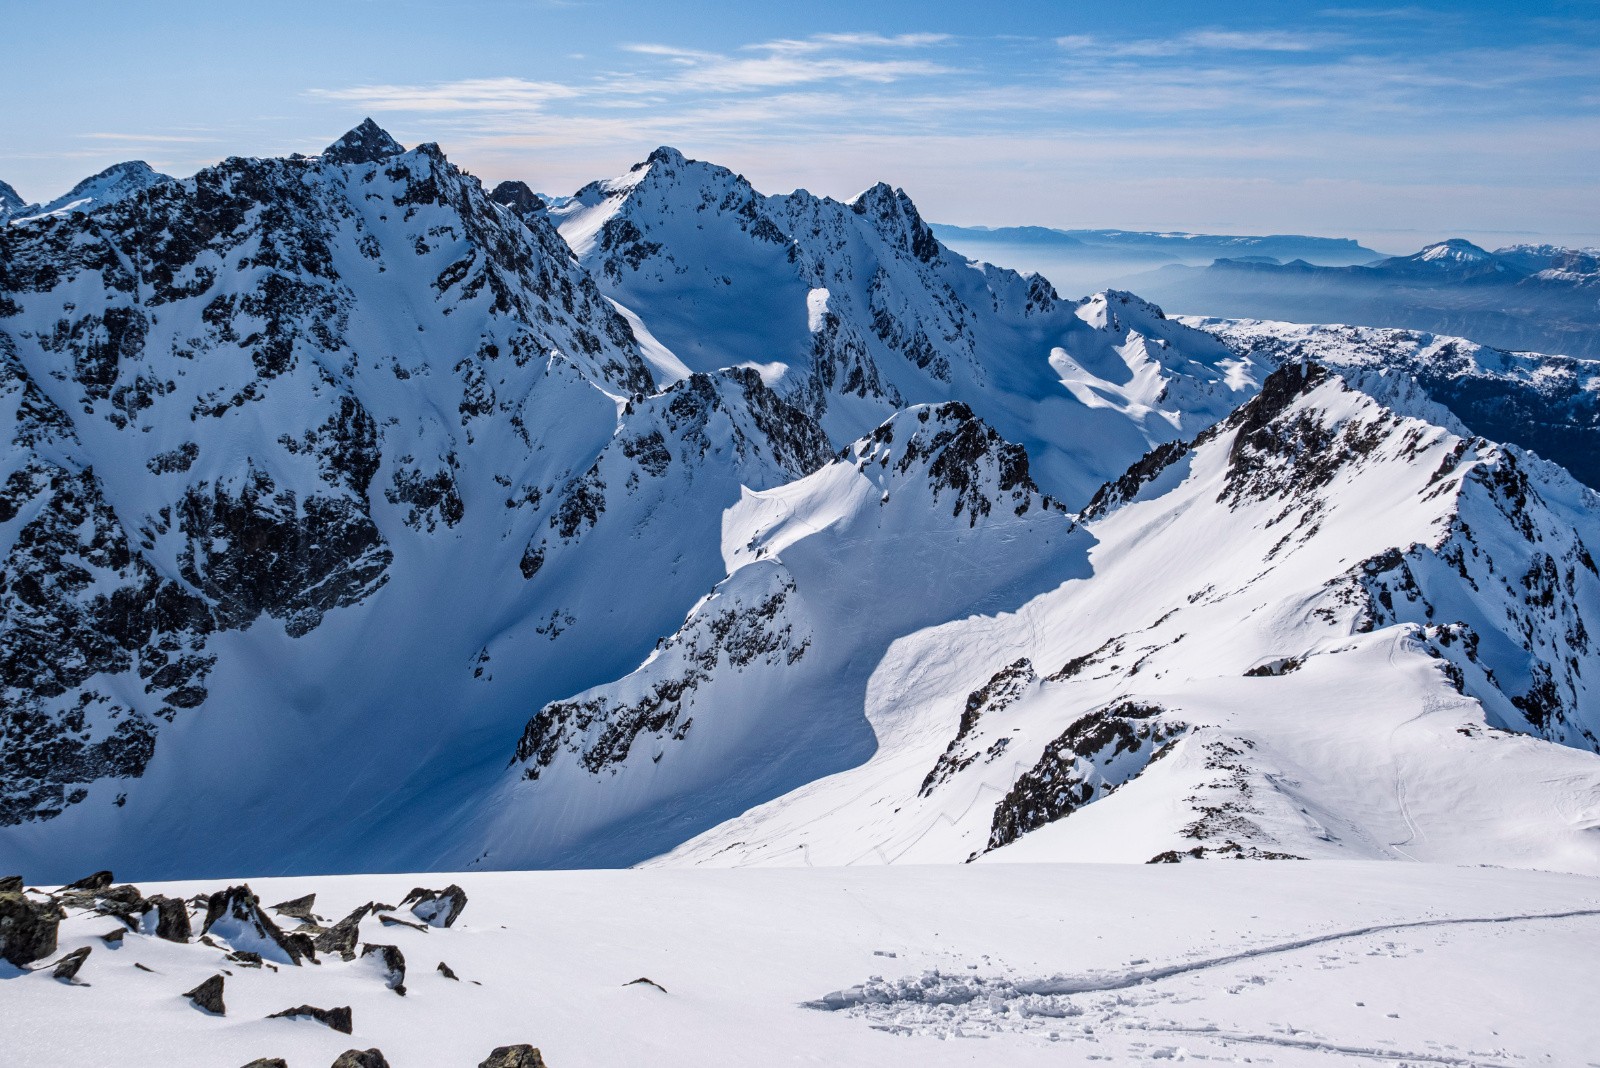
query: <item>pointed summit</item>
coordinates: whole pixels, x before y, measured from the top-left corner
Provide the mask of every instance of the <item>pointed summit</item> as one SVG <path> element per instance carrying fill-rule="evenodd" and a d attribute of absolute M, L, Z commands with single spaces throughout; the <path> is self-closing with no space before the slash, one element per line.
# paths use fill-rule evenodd
<path fill-rule="evenodd" d="M 327 147 L 322 154 L 324 160 L 344 164 L 355 164 L 377 162 L 403 153 L 405 149 L 368 116 L 357 126 Z"/>
<path fill-rule="evenodd" d="M 8 214 L 24 206 L 25 202 L 8 183 L 0 180 L 0 215 Z"/>
<path fill-rule="evenodd" d="M 516 180 L 508 180 L 497 185 L 488 196 L 491 201 L 506 207 L 519 217 L 524 219 L 542 212 L 547 208 L 546 202 L 529 188 L 524 182 Z"/>

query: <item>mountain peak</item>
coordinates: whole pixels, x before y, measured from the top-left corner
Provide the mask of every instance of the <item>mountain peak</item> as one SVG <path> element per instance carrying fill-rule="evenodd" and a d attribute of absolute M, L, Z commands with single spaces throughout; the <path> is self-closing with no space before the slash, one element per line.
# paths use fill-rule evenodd
<path fill-rule="evenodd" d="M 0 213 L 8 213 L 24 206 L 25 202 L 8 183 L 0 180 Z"/>
<path fill-rule="evenodd" d="M 909 196 L 903 191 L 880 181 L 848 202 L 854 213 L 874 219 L 880 232 L 894 239 L 916 258 L 926 263 L 932 263 L 938 259 L 940 248 L 936 237 L 923 219 Z"/>
<path fill-rule="evenodd" d="M 678 150 L 670 146 L 660 146 L 650 153 L 645 162 L 646 164 L 665 163 L 671 165 L 683 164 L 690 161 Z"/>
<path fill-rule="evenodd" d="M 322 154 L 323 158 L 331 162 L 346 164 L 355 164 L 377 162 L 403 153 L 406 149 L 369 117 L 327 147 Z"/>
<path fill-rule="evenodd" d="M 525 218 L 529 215 L 538 213 L 546 209 L 547 203 L 521 180 L 510 180 L 499 183 L 490 193 L 489 200 L 508 208 L 519 217 Z"/>
<path fill-rule="evenodd" d="M 1493 255 L 1469 241 L 1459 238 L 1452 238 L 1426 247 L 1416 254 L 1417 259 L 1432 262 L 1444 261 L 1453 262 L 1481 262 L 1491 260 Z"/>

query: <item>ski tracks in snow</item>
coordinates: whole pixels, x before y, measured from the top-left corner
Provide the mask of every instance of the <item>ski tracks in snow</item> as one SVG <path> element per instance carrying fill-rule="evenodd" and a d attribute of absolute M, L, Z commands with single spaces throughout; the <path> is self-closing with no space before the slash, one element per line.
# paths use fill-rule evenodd
<path fill-rule="evenodd" d="M 865 983 L 805 1003 L 805 1007 L 862 1016 L 874 1028 L 902 1034 L 931 1034 L 953 1037 L 1008 1031 L 1047 1034 L 1051 1040 L 1075 1038 L 1098 1042 L 1110 1029 L 1123 1036 L 1179 1035 L 1221 1045 L 1243 1044 L 1382 1061 L 1494 1068 L 1505 1064 L 1498 1053 L 1473 1053 L 1446 1046 L 1423 1052 L 1331 1041 L 1292 1027 L 1275 1035 L 1226 1030 L 1211 1024 L 1187 1028 L 1175 1022 L 1155 1023 L 1128 1014 L 1157 1001 L 1179 997 L 1178 993 L 1149 991 L 1150 998 L 1131 998 L 1124 993 L 1166 981 L 1242 964 L 1266 962 L 1308 949 L 1377 936 L 1421 930 L 1600 918 L 1600 907 L 1544 913 L 1522 913 L 1494 916 L 1429 918 L 1348 928 L 1193 960 L 1143 967 L 1136 966 L 1075 976 L 1062 974 L 1038 978 L 976 975 L 935 970 L 913 977 L 890 979 L 874 976 Z M 1265 986 L 1270 979 L 1264 975 L 1248 975 L 1242 984 Z M 1218 980 L 1211 990 L 1238 993 L 1239 986 Z M 1159 1059 L 1177 1051 L 1146 1050 L 1141 1056 Z"/>

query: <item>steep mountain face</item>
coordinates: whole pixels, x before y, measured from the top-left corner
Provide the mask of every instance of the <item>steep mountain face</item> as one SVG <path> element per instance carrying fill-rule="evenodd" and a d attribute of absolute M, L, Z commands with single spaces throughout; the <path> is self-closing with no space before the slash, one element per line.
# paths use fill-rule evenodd
<path fill-rule="evenodd" d="M 756 367 L 776 392 L 818 420 L 838 446 L 860 436 L 905 405 L 960 400 L 1005 437 L 1027 448 L 1042 486 L 1074 506 L 1154 444 L 1191 434 L 1225 414 L 1255 387 L 1251 371 L 1211 337 L 1167 320 L 1160 310 L 1128 294 L 1108 294 L 1081 302 L 1062 301 L 1046 280 L 967 261 L 940 244 L 904 193 L 881 183 L 847 203 L 801 191 L 766 197 L 735 173 L 662 148 L 621 178 L 592 184 L 548 211 L 581 260 L 632 319 L 656 375 L 669 379 L 696 370 L 739 365 Z"/>
<path fill-rule="evenodd" d="M 1463 339 L 1410 331 L 1344 326 L 1310 326 L 1262 321 L 1183 318 L 1184 322 L 1218 336 L 1246 360 L 1271 364 L 1307 359 L 1342 368 L 1397 373 L 1417 382 L 1477 436 L 1516 444 L 1558 463 L 1591 487 L 1600 487 L 1600 361 L 1499 350 Z"/>
<path fill-rule="evenodd" d="M 429 144 L 408 152 L 366 123 L 316 158 L 236 160 L 89 210 L 15 222 L 0 231 L 0 416 L 7 444 L 0 500 L 0 685 L 5 686 L 1 816 L 13 850 L 50 854 L 62 841 L 143 863 L 159 848 L 241 866 L 323 864 L 347 845 L 382 867 L 395 840 L 418 834 L 407 814 L 476 763 L 496 761 L 498 730 L 513 738 L 529 707 L 626 670 L 724 572 L 716 548 L 721 510 L 743 491 L 786 483 L 826 463 L 832 450 L 813 425 L 746 370 L 695 375 L 658 394 L 631 330 L 547 224 L 500 208 Z M 340 826 L 314 842 L 301 836 L 348 803 L 381 806 L 387 833 Z M 311 790 L 306 801 L 282 798 L 286 773 Z M 237 806 L 255 797 L 262 813 L 240 821 Z"/>
<path fill-rule="evenodd" d="M 663 862 L 715 864 L 1058 859 L 1144 861 L 1212 856 L 1401 858 L 1600 868 L 1591 815 L 1600 796 L 1592 638 L 1600 591 L 1589 548 L 1599 538 L 1594 495 L 1552 464 L 1439 426 L 1451 419 L 1414 389 L 1383 404 L 1318 366 L 1293 364 L 1272 374 L 1257 397 L 1191 443 L 1160 448 L 1103 491 L 1085 515 L 1088 570 L 1006 612 L 905 635 L 874 668 L 862 706 L 879 746 L 865 763 L 757 808 L 672 852 Z"/>
<path fill-rule="evenodd" d="M 729 573 L 634 672 L 614 683 L 547 705 L 527 724 L 487 831 L 492 854 L 506 863 L 557 866 L 632 863 L 658 854 L 689 835 L 810 781 L 860 764 L 873 752 L 874 738 L 861 709 L 873 667 L 900 637 L 978 612 L 1005 611 L 1082 570 L 1087 539 L 1032 480 L 1025 451 L 1004 441 L 961 403 L 912 406 L 848 447 L 843 457 L 791 485 L 748 494 L 724 516 L 721 545 Z"/>
<path fill-rule="evenodd" d="M 25 206 L 24 201 L 14 188 L 4 181 L 0 181 L 0 223 L 2 223 L 19 209 Z"/>
<path fill-rule="evenodd" d="M 1593 254 L 1582 250 L 1515 248 L 1489 252 L 1461 239 L 1433 244 L 1410 256 L 1389 258 L 1365 265 L 1317 266 L 1298 260 L 1283 264 L 1223 258 L 1204 268 L 1171 266 L 1120 280 L 1171 310 L 1194 315 L 1317 323 L 1333 322 L 1419 331 L 1469 338 L 1481 344 L 1592 359 L 1600 358 L 1600 310 L 1592 293 L 1596 278 Z"/>

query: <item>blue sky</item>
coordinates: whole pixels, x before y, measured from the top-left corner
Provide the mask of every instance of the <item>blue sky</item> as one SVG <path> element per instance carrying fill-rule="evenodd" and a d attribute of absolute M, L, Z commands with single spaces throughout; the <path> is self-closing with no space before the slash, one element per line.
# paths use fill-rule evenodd
<path fill-rule="evenodd" d="M 1343 234 L 1398 250 L 1445 233 L 1600 242 L 1600 0 L 1536 3 L 1364 4 L 1351 0 L 1312 3 L 875 1 L 712 5 L 628 0 L 280 0 L 276 4 L 148 0 L 144 3 L 7 0 L 8 49 L 0 81 L 0 175 L 29 199 L 46 199 L 108 163 L 136 157 L 180 175 L 227 155 L 312 152 L 369 113 L 407 144 L 431 139 L 485 181 L 519 176 L 539 190 L 569 192 L 590 178 L 618 173 L 662 142 L 744 172 L 764 191 L 806 188 L 844 197 L 880 178 L 905 187 L 929 217 L 942 222 Z"/>

